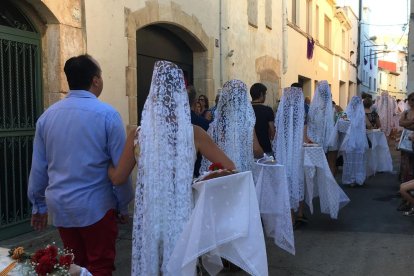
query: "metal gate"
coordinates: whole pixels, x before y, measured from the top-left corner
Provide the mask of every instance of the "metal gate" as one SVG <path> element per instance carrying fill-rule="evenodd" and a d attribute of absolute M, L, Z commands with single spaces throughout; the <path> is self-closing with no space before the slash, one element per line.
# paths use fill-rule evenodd
<path fill-rule="evenodd" d="M 9 17 L 6 21 L 0 21 L 0 157 L 0 240 L 15 236 L 30 230 L 31 207 L 27 197 L 27 186 L 31 163 L 35 125 L 37 119 L 41 111 L 40 50 L 40 38 L 23 15 L 18 14 L 18 10 L 3 2 L 0 6 L 1 10 L 8 12 L 0 15 L 3 19 Z"/>

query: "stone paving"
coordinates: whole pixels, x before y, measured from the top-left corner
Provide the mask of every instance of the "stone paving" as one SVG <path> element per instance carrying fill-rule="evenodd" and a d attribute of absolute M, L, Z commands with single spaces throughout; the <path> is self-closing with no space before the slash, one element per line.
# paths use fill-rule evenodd
<path fill-rule="evenodd" d="M 311 222 L 295 231 L 296 256 L 290 255 L 274 245 L 271 239 L 266 239 L 269 269 L 269 275 L 386 275 L 403 275 L 412 270 L 414 239 L 413 235 L 414 217 L 403 217 L 396 209 L 399 205 L 400 199 L 396 194 L 399 184 L 397 171 L 399 170 L 399 152 L 395 151 L 395 142 L 390 147 L 392 153 L 395 173 L 380 173 L 369 178 L 364 186 L 355 188 L 341 186 L 352 201 L 340 211 L 338 220 L 331 220 L 328 215 L 320 214 L 317 199 L 314 203 L 315 214 L 306 213 Z M 60 246 L 60 239 L 56 230 L 51 226 L 47 231 L 40 233 L 33 232 L 8 240 L 0 241 L 0 247 L 8 247 L 19 244 L 29 248 L 38 248 L 48 243 L 55 242 Z M 122 276 L 130 274 L 131 242 L 131 224 L 120 226 L 120 234 L 117 242 L 116 275 Z M 220 273 L 220 275 L 247 275 L 243 272 L 227 272 Z M 336 177 L 340 185 L 341 174 Z"/>

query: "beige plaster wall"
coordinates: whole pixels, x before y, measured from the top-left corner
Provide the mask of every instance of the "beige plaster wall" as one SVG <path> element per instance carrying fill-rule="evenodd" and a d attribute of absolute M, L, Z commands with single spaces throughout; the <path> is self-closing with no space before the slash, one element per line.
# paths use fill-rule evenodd
<path fill-rule="evenodd" d="M 233 79 L 239 79 L 243 81 L 247 84 L 248 88 L 256 82 L 262 82 L 267 86 L 268 90 L 266 103 L 274 108 L 280 92 L 281 66 L 281 41 L 282 31 L 281 27 L 282 19 L 282 1 L 272 1 L 272 6 L 265 7 L 266 1 L 256 1 L 258 14 L 257 27 L 248 24 L 247 1 L 224 1 L 223 12 L 223 27 L 230 27 L 222 32 L 223 70 L 223 82 Z M 266 13 L 269 13 L 269 8 L 271 8 L 272 20 L 272 28 L 268 28 L 265 21 Z M 229 58 L 227 54 L 234 49 L 233 55 Z"/>
<path fill-rule="evenodd" d="M 338 104 L 349 96 L 339 95 L 340 91 L 348 93 L 349 83 L 350 80 L 356 82 L 355 68 L 352 65 L 352 61 L 348 53 L 353 45 L 349 43 L 352 40 L 354 33 L 346 29 L 335 16 L 335 8 L 331 2 L 327 1 L 317 1 L 319 8 L 319 39 L 316 39 L 316 27 L 315 1 L 313 1 L 313 14 L 312 33 L 306 34 L 306 2 L 303 0 L 298 1 L 300 6 L 298 15 L 299 19 L 298 26 L 289 22 L 288 27 L 288 68 L 287 72 L 282 79 L 282 86 L 287 87 L 292 83 L 298 81 L 298 74 L 310 79 L 310 95 L 313 96 L 315 88 L 315 81 L 326 80 L 331 85 L 332 97 Z M 324 19 L 325 15 L 329 17 L 331 21 L 331 40 L 329 48 L 324 46 Z M 316 41 L 312 59 L 307 59 L 307 36 L 313 37 Z M 345 47 L 342 51 L 342 29 L 346 30 L 346 39 Z M 345 88 L 340 89 L 340 81 L 345 82 Z M 289 11 L 291 8 L 291 2 L 288 6 Z M 357 28 L 356 24 L 353 28 Z"/>

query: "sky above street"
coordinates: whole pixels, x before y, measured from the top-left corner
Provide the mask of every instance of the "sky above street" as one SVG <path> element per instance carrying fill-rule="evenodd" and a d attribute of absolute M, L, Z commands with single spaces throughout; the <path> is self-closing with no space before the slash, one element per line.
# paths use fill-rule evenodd
<path fill-rule="evenodd" d="M 401 36 L 404 32 L 403 28 L 404 24 L 408 23 L 409 18 L 410 0 L 362 0 L 362 5 L 370 8 L 371 12 L 370 20 L 371 32 L 372 35 L 378 35 L 391 34 L 397 36 Z M 358 8 L 359 0 L 338 0 L 337 4 L 341 6 L 346 5 L 351 6 L 358 16 Z M 408 25 L 406 25 L 405 34 L 408 35 Z"/>

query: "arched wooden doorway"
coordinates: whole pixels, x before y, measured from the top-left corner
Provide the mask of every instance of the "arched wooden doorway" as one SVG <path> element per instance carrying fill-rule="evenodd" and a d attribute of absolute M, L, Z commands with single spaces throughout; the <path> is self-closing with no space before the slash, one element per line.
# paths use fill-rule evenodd
<path fill-rule="evenodd" d="M 136 36 L 137 58 L 137 88 L 138 124 L 140 124 L 141 115 L 144 104 L 149 92 L 154 64 L 158 60 L 167 60 L 175 63 L 183 70 L 186 84 L 193 84 L 193 52 L 190 48 L 175 32 L 179 28 L 168 24 L 155 24 L 137 30 Z"/>
<path fill-rule="evenodd" d="M 40 54 L 40 35 L 23 13 L 9 1 L 0 1 L 0 161 L 0 237 L 4 239 L 31 230 L 29 223 L 31 214 L 31 207 L 27 197 L 27 185 L 31 164 L 33 140 L 36 120 L 40 114 L 42 108 Z"/>

